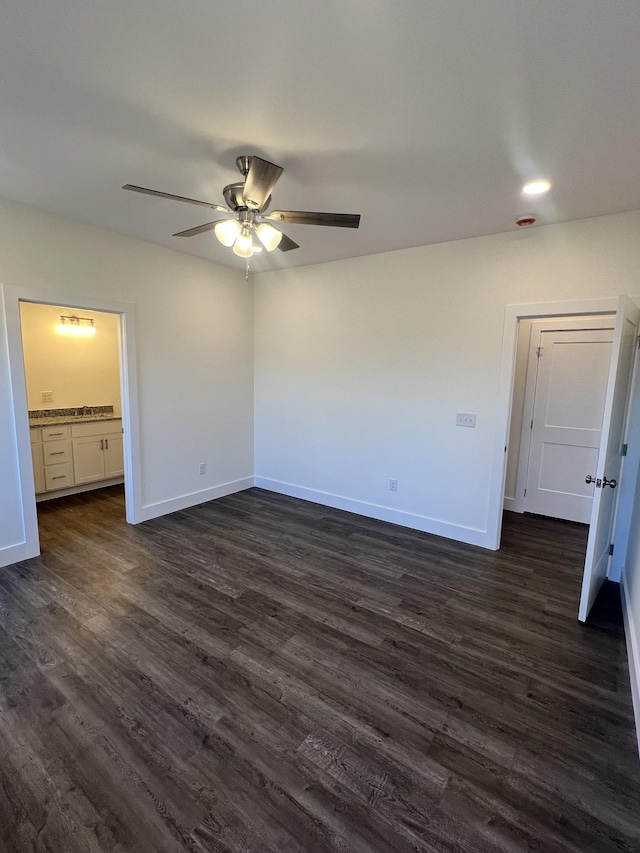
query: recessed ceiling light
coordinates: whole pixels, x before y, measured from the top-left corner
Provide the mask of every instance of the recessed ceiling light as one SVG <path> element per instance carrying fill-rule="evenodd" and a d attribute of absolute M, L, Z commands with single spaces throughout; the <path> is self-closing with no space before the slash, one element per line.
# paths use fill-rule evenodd
<path fill-rule="evenodd" d="M 551 189 L 551 183 L 547 180 L 543 179 L 539 179 L 527 183 L 523 187 L 523 193 L 530 195 L 536 195 L 545 193 Z"/>

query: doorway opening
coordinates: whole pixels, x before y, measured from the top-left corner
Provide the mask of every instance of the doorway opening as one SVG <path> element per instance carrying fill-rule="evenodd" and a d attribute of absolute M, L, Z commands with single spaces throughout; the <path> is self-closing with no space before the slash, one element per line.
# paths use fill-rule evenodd
<path fill-rule="evenodd" d="M 29 413 L 45 407 L 76 410 L 81 407 L 95 410 L 87 414 L 104 416 L 107 421 L 121 420 L 120 433 L 110 432 L 108 450 L 106 444 L 107 434 L 98 436 L 82 435 L 82 431 L 92 432 L 99 421 L 92 418 L 79 421 L 77 435 L 49 436 L 47 463 L 49 467 L 49 485 L 61 484 L 70 489 L 76 488 L 73 460 L 73 438 L 93 439 L 85 444 L 83 464 L 79 466 L 81 485 L 90 487 L 99 471 L 88 469 L 97 462 L 98 450 L 102 451 L 102 471 L 115 475 L 109 479 L 125 481 L 125 513 L 127 522 L 135 524 L 143 520 L 141 493 L 140 449 L 138 418 L 137 370 L 135 356 L 135 314 L 133 305 L 90 297 L 82 298 L 56 290 L 44 291 L 3 284 L 1 290 L 6 328 L 10 387 L 15 428 L 15 452 L 17 467 L 20 507 L 22 515 L 23 542 L 16 545 L 12 552 L 12 562 L 37 556 L 40 552 L 36 503 L 36 492 Z M 97 338 L 100 318 L 110 315 L 114 318 L 118 352 L 119 404 L 121 418 L 110 417 L 116 412 L 117 401 L 100 403 L 95 399 L 74 405 L 61 388 L 58 399 L 48 400 L 48 392 L 55 392 L 51 387 L 30 389 L 37 394 L 45 393 L 45 400 L 30 406 L 27 386 L 21 310 L 24 303 L 32 303 L 56 310 L 59 325 L 62 305 L 69 309 L 69 315 L 94 320 Z M 40 431 L 43 466 L 45 457 L 44 437 Z M 51 440 L 69 442 L 52 449 Z M 68 481 L 53 480 L 53 475 L 69 477 Z M 82 445 L 78 442 L 78 457 L 83 456 Z M 56 464 L 63 466 L 54 472 L 50 466 Z M 47 472 L 41 470 L 46 484 Z M 113 405 L 113 412 L 108 411 L 108 405 Z M 63 401 L 69 405 L 54 405 Z"/>
<path fill-rule="evenodd" d="M 585 482 L 585 476 L 596 469 L 600 441 L 615 322 L 615 315 L 609 315 L 519 320 L 507 462 L 504 509 L 520 513 L 525 512 L 589 524 L 595 482 Z"/>
<path fill-rule="evenodd" d="M 632 385 L 634 359 L 640 321 L 640 308 L 624 294 L 616 300 L 605 299 L 574 302 L 507 306 L 505 320 L 499 400 L 500 427 L 497 431 L 488 527 L 488 533 L 495 536 L 495 548 L 499 547 L 502 522 L 514 383 L 518 326 L 522 320 L 590 316 L 615 312 L 615 323 L 602 423 L 602 433 L 596 471 L 588 479 L 595 481 L 578 617 L 580 621 L 585 621 L 607 573 L 611 555 L 618 494 L 615 490 L 621 477 L 623 465 L 623 438 L 628 420 L 627 415 Z"/>
<path fill-rule="evenodd" d="M 36 504 L 79 493 L 124 483 L 124 446 L 120 376 L 119 315 L 23 301 L 20 305 L 22 342 Z"/>

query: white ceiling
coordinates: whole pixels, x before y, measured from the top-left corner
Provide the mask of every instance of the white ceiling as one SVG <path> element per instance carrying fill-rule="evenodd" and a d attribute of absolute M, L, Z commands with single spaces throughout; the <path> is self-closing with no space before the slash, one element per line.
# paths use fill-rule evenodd
<path fill-rule="evenodd" d="M 640 208 L 640 3 L 636 0 L 467 0 L 159 0 L 3 0 L 0 31 L 0 195 L 149 241 L 241 268 L 243 263 L 209 233 L 184 240 L 170 234 L 216 218 L 203 208 L 121 191 L 126 182 L 222 204 L 222 186 L 241 178 L 234 165 L 237 154 L 258 154 L 286 169 L 273 193 L 272 208 L 362 213 L 359 231 L 292 225 L 285 230 L 302 248 L 255 259 L 256 270 L 307 264 L 510 230 L 518 214 L 534 211 L 544 224 Z M 542 175 L 554 182 L 553 192 L 539 202 L 524 201 L 520 191 L 523 180 Z"/>

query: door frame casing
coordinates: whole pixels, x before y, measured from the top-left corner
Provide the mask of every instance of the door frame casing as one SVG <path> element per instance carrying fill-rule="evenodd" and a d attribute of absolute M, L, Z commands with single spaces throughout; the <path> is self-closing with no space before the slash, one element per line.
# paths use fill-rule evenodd
<path fill-rule="evenodd" d="M 112 301 L 87 295 L 82 297 L 56 289 L 46 291 L 1 283 L 0 288 L 6 326 L 10 389 L 13 404 L 14 432 L 17 453 L 19 489 L 21 500 L 24 542 L 24 559 L 36 556 L 40 553 L 30 439 L 20 309 L 20 302 L 29 302 L 119 315 L 119 361 L 123 428 L 125 497 L 126 520 L 133 525 L 142 521 L 142 480 L 141 476 L 137 376 L 135 345 L 135 310 L 132 304 Z"/>
<path fill-rule="evenodd" d="M 500 547 L 506 474 L 508 442 L 513 393 L 518 327 L 520 319 L 535 319 L 573 317 L 588 315 L 616 314 L 618 303 L 617 297 L 537 303 L 512 304 L 506 306 L 503 333 L 500 373 L 498 385 L 498 397 L 495 438 L 489 494 L 487 526 L 487 547 L 497 551 Z"/>

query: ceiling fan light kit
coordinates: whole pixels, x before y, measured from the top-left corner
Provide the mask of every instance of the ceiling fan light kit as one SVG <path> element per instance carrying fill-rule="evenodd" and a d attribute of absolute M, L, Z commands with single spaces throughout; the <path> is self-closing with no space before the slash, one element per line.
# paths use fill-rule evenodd
<path fill-rule="evenodd" d="M 214 231 L 215 234 L 220 243 L 227 247 L 232 247 L 239 235 L 241 230 L 241 224 L 236 220 L 220 220 L 215 224 Z"/>
<path fill-rule="evenodd" d="M 267 213 L 271 199 L 271 193 L 284 169 L 257 156 L 243 155 L 236 159 L 236 164 L 245 180 L 224 186 L 223 195 L 228 207 L 128 184 L 124 185 L 122 189 L 202 206 L 230 215 L 232 219 L 220 219 L 174 234 L 179 237 L 190 237 L 212 230 L 221 244 L 229 248 L 238 256 L 249 260 L 254 253 L 264 250 L 271 252 L 278 248 L 284 252 L 299 248 L 298 244 L 268 221 L 281 223 L 359 228 L 360 214 L 341 214 L 300 211 L 275 211 Z M 255 244 L 253 238 L 254 232 L 259 242 Z"/>
<path fill-rule="evenodd" d="M 281 241 L 283 236 L 281 232 L 269 223 L 263 222 L 256 227 L 256 234 L 267 252 L 271 252 L 277 248 Z"/>
<path fill-rule="evenodd" d="M 244 224 L 241 228 L 240 234 L 235 241 L 232 248 L 233 252 L 238 256 L 244 258 L 250 258 L 253 253 L 253 245 L 250 227 L 248 224 Z"/>

